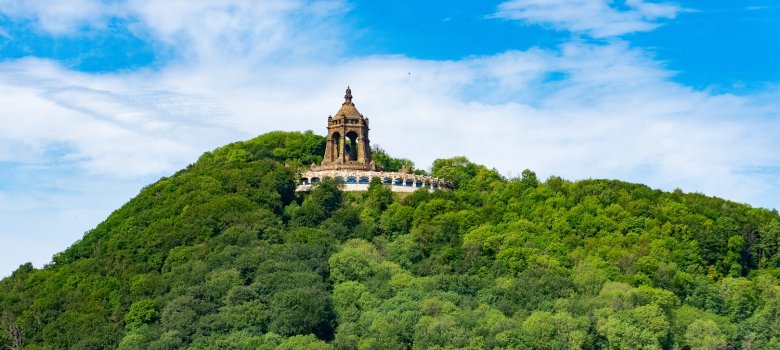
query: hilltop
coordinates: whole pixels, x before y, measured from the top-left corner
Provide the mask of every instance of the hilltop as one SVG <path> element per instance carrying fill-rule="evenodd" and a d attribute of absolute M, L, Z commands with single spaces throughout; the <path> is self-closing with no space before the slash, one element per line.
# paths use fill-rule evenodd
<path fill-rule="evenodd" d="M 731 341 L 740 349 L 780 349 L 780 218 L 776 212 L 694 193 L 666 192 L 615 180 L 568 181 L 555 176 L 541 181 L 530 169 L 509 180 L 493 170 L 460 157 L 434 161 L 430 175 L 452 182 L 454 190 L 429 192 L 425 188 L 406 195 L 394 193 L 376 181 L 364 192 L 342 192 L 337 182 L 325 180 L 308 193 L 295 193 L 297 172 L 323 160 L 326 139 L 313 133 L 272 132 L 245 142 L 234 143 L 205 154 L 187 168 L 151 184 L 40 270 L 27 263 L 0 282 L 0 308 L 3 314 L 0 341 L 11 349 L 374 349 L 714 349 Z M 410 163 L 375 150 L 374 161 L 387 170 L 397 169 Z"/>

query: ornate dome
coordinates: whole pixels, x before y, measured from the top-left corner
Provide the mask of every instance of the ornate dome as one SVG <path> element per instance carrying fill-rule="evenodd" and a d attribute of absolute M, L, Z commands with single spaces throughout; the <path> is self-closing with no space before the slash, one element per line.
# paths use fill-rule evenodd
<path fill-rule="evenodd" d="M 340 118 L 345 116 L 348 117 L 362 117 L 362 115 L 356 108 L 352 101 L 352 97 L 351 90 L 348 85 L 345 96 L 345 101 L 341 107 L 338 111 L 334 116 L 334 118 Z"/>

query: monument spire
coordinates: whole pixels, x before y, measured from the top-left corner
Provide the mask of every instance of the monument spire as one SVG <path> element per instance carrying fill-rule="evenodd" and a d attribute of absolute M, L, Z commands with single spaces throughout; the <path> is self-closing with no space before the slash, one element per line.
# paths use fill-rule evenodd
<path fill-rule="evenodd" d="M 348 84 L 346 91 L 344 104 L 351 104 L 352 102 L 352 94 L 350 88 Z"/>

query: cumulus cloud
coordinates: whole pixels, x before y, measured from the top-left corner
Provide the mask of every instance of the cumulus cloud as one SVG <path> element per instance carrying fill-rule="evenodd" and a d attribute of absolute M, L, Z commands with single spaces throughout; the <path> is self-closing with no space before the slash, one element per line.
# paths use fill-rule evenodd
<path fill-rule="evenodd" d="M 678 13 L 682 11 L 680 7 L 671 3 L 654 3 L 641 0 L 626 0 L 624 4 L 625 9 L 619 8 L 619 4 L 612 0 L 510 0 L 499 5 L 498 10 L 493 16 L 499 18 L 524 21 L 529 24 L 537 24 L 549 26 L 558 30 L 565 30 L 577 33 L 583 33 L 597 38 L 612 37 L 634 32 L 649 31 L 654 29 L 661 25 L 660 20 L 675 18 Z"/>

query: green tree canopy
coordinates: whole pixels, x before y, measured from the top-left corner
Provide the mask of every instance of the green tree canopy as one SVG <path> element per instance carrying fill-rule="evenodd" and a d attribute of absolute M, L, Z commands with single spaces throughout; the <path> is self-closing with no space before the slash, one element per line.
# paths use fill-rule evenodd
<path fill-rule="evenodd" d="M 739 349 L 780 349 L 780 218 L 776 212 L 694 193 L 666 192 L 620 181 L 595 179 L 568 181 L 554 175 L 541 182 L 530 169 L 511 179 L 463 157 L 434 160 L 431 173 L 456 185 L 452 190 L 394 193 L 377 180 L 364 193 L 342 192 L 338 181 L 325 179 L 310 192 L 295 192 L 297 173 L 320 160 L 326 140 L 310 132 L 274 132 L 205 153 L 193 165 L 151 184 L 40 270 L 27 263 L 0 282 L 0 346 L 13 349 L 638 349 L 715 349 L 731 342 Z M 393 158 L 377 148 L 375 161 L 390 171 L 413 165 L 405 159 Z"/>

